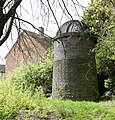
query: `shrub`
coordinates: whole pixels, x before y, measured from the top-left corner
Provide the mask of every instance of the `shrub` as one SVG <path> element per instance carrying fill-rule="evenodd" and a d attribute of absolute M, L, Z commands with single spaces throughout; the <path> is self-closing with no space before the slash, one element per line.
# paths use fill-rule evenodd
<path fill-rule="evenodd" d="M 106 95 L 110 96 L 113 97 L 111 96 L 115 97 L 115 76 L 114 76 L 110 78 L 109 77 L 106 81 L 105 79 L 105 86 L 107 93 L 106 91 Z"/>
<path fill-rule="evenodd" d="M 34 101 L 36 98 L 39 102 L 39 99 L 42 99 L 43 97 L 41 93 L 37 91 L 35 91 L 34 95 L 32 95 L 32 91 L 26 90 L 24 91 L 17 89 L 16 88 L 12 83 L 11 81 L 7 79 L 8 80 L 2 81 L 0 79 L 0 120 L 8 120 L 12 119 L 16 117 L 20 110 L 34 110 L 36 106 L 34 102 Z"/>
<path fill-rule="evenodd" d="M 44 59 L 43 59 L 38 63 L 34 64 L 30 63 L 22 65 L 22 66 L 15 70 L 15 72 L 11 75 L 7 77 L 9 79 L 10 77 L 10 80 L 14 86 L 18 89 L 26 90 L 28 89 L 34 91 L 40 87 L 44 88 L 43 90 L 51 91 L 52 81 L 52 74 L 53 58 L 53 52 L 52 50 L 48 52 Z"/>
<path fill-rule="evenodd" d="M 61 101 L 63 100 L 52 100 L 48 98 L 43 97 L 38 91 L 35 91 L 35 93 L 33 96 L 31 91 L 27 90 L 23 92 L 21 91 L 23 90 L 15 89 L 15 88 L 14 84 L 13 86 L 10 80 L 5 80 L 7 81 L 0 81 L 0 120 L 2 120 L 21 119 L 21 118 L 25 120 L 27 119 L 31 119 L 35 118 L 40 119 L 50 119 L 54 118 L 54 120 L 58 119 L 73 120 L 81 119 L 86 120 L 113 120 L 115 117 L 114 110 L 115 112 L 115 105 L 114 101 L 98 103 L 90 102 L 86 102 L 84 101 L 80 102 L 76 101 L 76 102 L 69 100 Z"/>

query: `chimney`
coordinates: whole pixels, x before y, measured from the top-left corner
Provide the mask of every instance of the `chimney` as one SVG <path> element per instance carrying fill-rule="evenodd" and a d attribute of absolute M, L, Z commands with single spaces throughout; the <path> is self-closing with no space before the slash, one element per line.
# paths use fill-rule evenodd
<path fill-rule="evenodd" d="M 44 36 L 44 28 L 42 27 L 37 28 L 39 29 L 39 34 L 40 36 Z"/>

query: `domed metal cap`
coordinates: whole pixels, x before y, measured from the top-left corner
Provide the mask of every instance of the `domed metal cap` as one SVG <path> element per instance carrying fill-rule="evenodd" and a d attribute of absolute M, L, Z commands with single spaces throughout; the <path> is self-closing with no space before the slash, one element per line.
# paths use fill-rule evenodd
<path fill-rule="evenodd" d="M 56 36 L 57 35 L 59 35 L 63 33 L 74 32 L 85 31 L 87 29 L 88 31 L 88 29 L 87 25 L 80 21 L 76 20 L 71 20 L 69 21 L 68 21 L 62 25 L 61 26 L 57 32 Z"/>

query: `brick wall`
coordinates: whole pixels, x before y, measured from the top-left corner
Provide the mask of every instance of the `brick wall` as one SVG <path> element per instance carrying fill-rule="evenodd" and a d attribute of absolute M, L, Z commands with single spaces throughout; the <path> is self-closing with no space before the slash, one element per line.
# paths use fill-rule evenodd
<path fill-rule="evenodd" d="M 42 37 L 41 37 L 38 35 L 34 33 L 27 31 L 26 32 L 24 31 L 20 36 L 17 41 L 9 52 L 6 57 L 6 73 L 11 72 L 21 65 L 22 64 L 29 61 L 30 62 L 36 62 L 38 61 L 43 57 L 47 50 L 51 45 L 51 43 L 50 43 Z"/>

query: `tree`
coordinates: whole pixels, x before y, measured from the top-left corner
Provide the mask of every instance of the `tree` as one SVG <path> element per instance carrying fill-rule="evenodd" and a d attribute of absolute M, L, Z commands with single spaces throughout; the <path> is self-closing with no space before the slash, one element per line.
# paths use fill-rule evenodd
<path fill-rule="evenodd" d="M 98 43 L 96 47 L 96 57 L 97 65 L 98 77 L 101 84 L 104 84 L 104 82 L 106 79 L 108 83 L 109 81 L 109 84 L 105 84 L 108 86 L 108 90 L 113 94 L 115 93 L 114 87 L 115 81 L 115 46 L 115 19 L 114 17 L 115 5 L 113 1 L 114 0 L 105 1 L 107 0 L 92 0 L 90 6 L 86 12 L 85 11 L 84 17 L 84 21 L 87 23 L 91 30 L 97 34 L 98 34 Z M 100 84 L 100 91 L 101 95 L 103 95 L 105 91 L 105 90 Z"/>
<path fill-rule="evenodd" d="M 111 72 L 113 74 L 114 70 L 114 68 L 109 67 L 110 63 L 111 63 L 112 67 L 115 60 L 114 55 L 115 54 L 113 50 L 114 50 L 115 43 L 114 45 L 114 39 L 113 34 L 115 37 L 114 30 L 115 32 L 114 25 L 114 8 L 115 6 L 113 0 L 107 0 L 109 1 L 103 0 L 92 0 L 90 6 L 88 10 L 85 14 L 83 18 L 85 23 L 88 25 L 91 30 L 100 36 L 98 40 L 97 49 L 96 47 L 97 61 L 97 65 L 98 73 L 102 73 L 102 71 L 106 72 L 107 74 L 104 73 L 104 75 L 109 75 L 108 79 L 109 78 L 113 75 L 110 74 L 110 76 L 108 73 L 108 67 Z M 54 23 L 57 27 L 58 30 L 61 24 L 67 20 L 80 19 L 82 18 L 79 13 L 78 6 L 83 12 L 87 9 L 80 4 L 78 0 L 70 0 L 72 1 L 66 0 L 29 0 L 32 12 L 34 8 L 33 9 L 32 3 L 36 2 L 34 4 L 38 5 L 36 14 L 36 18 L 42 17 L 45 25 L 46 23 L 48 27 L 49 23 Z M 20 11 L 16 11 L 19 6 L 24 9 L 21 5 L 22 1 L 23 0 L 1 0 L 0 5 L 0 46 L 6 41 L 8 37 L 11 32 L 12 27 L 15 26 L 18 32 L 19 35 L 21 30 L 24 28 L 21 25 L 21 24 L 25 25 L 26 23 L 30 25 L 35 29 L 39 31 L 35 25 L 20 17 L 19 12 Z M 60 18 L 57 14 L 58 11 L 60 14 Z M 30 11 L 27 11 L 27 13 L 30 13 Z M 33 15 L 35 18 L 34 14 Z"/>
<path fill-rule="evenodd" d="M 8 37 L 11 32 L 13 26 L 15 26 L 19 33 L 20 31 L 18 30 L 22 29 L 24 29 L 20 27 L 21 23 L 25 25 L 25 23 L 26 23 L 32 26 L 33 28 L 38 30 L 39 31 L 35 25 L 27 21 L 29 20 L 25 19 L 27 20 L 22 19 L 20 15 L 19 16 L 19 11 L 22 15 L 21 10 L 21 8 L 25 10 L 29 15 L 32 10 L 33 13 L 34 9 L 33 7 L 36 5 L 38 6 L 35 11 L 37 11 L 34 17 L 38 18 L 40 17 L 42 18 L 44 23 L 47 24 L 46 26 L 47 29 L 48 24 L 52 22 L 52 25 L 54 22 L 59 29 L 59 24 L 61 21 L 74 19 L 74 15 L 75 16 L 80 18 L 79 11 L 78 12 L 78 7 L 82 9 L 84 12 L 85 7 L 84 7 L 80 4 L 78 0 L 74 0 L 70 1 L 66 0 L 47 0 L 29 0 L 29 3 L 31 7 L 31 10 L 26 10 L 22 5 L 21 7 L 22 0 L 1 0 L 0 5 L 0 46 L 6 41 Z M 60 20 L 56 12 L 58 8 L 58 13 L 60 10 Z M 19 6 L 20 6 L 20 10 L 18 11 L 16 11 Z M 34 6 L 31 4 L 35 3 Z M 73 11 L 74 9 L 74 12 L 70 12 Z M 47 20 L 47 23 L 46 22 Z"/>
<path fill-rule="evenodd" d="M 5 0 L 1 0 L 0 5 L 0 38 L 3 36 L 2 40 L 1 38 L 0 41 L 0 46 L 5 42 L 9 35 L 10 34 L 13 22 L 17 7 L 19 6 L 22 0 L 9 0 L 11 1 Z M 6 24 L 9 20 L 9 24 L 6 32 L 5 33 L 4 35 L 3 31 L 4 29 Z"/>

